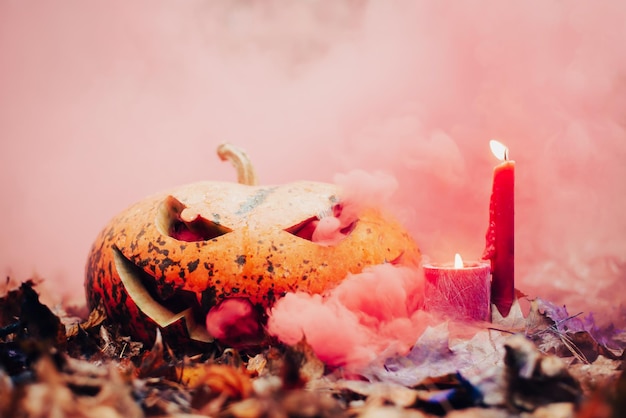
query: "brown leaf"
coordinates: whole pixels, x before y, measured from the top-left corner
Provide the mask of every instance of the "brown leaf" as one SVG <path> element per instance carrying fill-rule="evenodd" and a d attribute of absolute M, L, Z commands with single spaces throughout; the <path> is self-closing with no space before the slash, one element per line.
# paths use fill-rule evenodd
<path fill-rule="evenodd" d="M 249 372 L 251 376 L 259 376 L 263 374 L 266 370 L 266 366 L 268 361 L 265 355 L 260 353 L 253 357 L 248 360 L 246 368 L 248 372 Z"/>
<path fill-rule="evenodd" d="M 538 408 L 531 414 L 521 414 L 520 418 L 574 418 L 577 416 L 576 412 L 575 405 L 571 403 L 564 403 L 555 403 L 544 406 Z"/>
<path fill-rule="evenodd" d="M 587 399 L 581 407 L 577 418 L 613 418 L 626 416 L 626 374 L 622 371 L 614 384 L 599 385 Z"/>
<path fill-rule="evenodd" d="M 0 368 L 0 416 L 8 416 L 10 408 L 12 404 L 14 397 L 14 389 L 13 384 L 10 377 Z"/>
<path fill-rule="evenodd" d="M 379 406 L 388 405 L 392 405 L 399 407 L 407 408 L 415 404 L 420 397 L 420 394 L 426 398 L 428 392 L 424 390 L 420 391 L 396 384 L 390 383 L 372 382 L 349 380 L 340 380 L 329 385 L 328 389 L 336 393 L 349 400 L 362 399 L 366 399 L 367 404 Z"/>
<path fill-rule="evenodd" d="M 344 408 L 342 408 L 338 401 L 326 393 L 319 393 L 302 390 L 292 390 L 290 391 L 280 391 L 270 397 L 265 397 L 251 398 L 232 404 L 216 415 L 221 418 L 286 418 L 290 417 L 307 418 L 339 418 L 348 416 Z"/>
<path fill-rule="evenodd" d="M 169 361 L 166 357 L 166 349 L 160 332 L 157 328 L 155 342 L 152 348 L 142 354 L 139 365 L 135 371 L 135 375 L 139 378 L 159 377 L 173 381 L 179 381 L 179 377 L 180 362 L 175 361 L 172 353 L 168 350 Z"/>
<path fill-rule="evenodd" d="M 603 390 L 616 384 L 622 372 L 619 368 L 622 362 L 621 360 L 613 360 L 599 355 L 596 360 L 590 364 L 578 363 L 569 366 L 568 370 L 581 384 L 583 391 L 586 395 L 591 395 L 594 391 Z"/>
<path fill-rule="evenodd" d="M 390 406 L 367 406 L 361 410 L 358 416 L 360 418 L 427 418 L 433 415 L 428 415 L 420 411 L 411 409 L 401 409 L 396 407 Z"/>
<path fill-rule="evenodd" d="M 539 352 L 533 343 L 524 336 L 518 334 L 508 339 L 505 345 L 506 352 L 505 361 L 507 382 L 507 401 L 510 406 L 522 410 L 533 410 L 538 407 L 557 402 L 568 402 L 575 403 L 580 401 L 582 393 L 579 383 L 569 373 L 566 366 L 558 357 L 545 355 Z"/>
<path fill-rule="evenodd" d="M 249 398 L 252 393 L 252 383 L 247 375 L 231 366 L 211 364 L 206 366 L 201 380 L 197 381 L 192 400 L 192 407 L 210 415 L 216 414 L 226 406 L 233 402 Z"/>
<path fill-rule="evenodd" d="M 450 413 L 446 414 L 446 418 L 517 418 L 520 416 L 516 413 L 512 413 L 505 409 L 500 409 L 492 408 L 488 409 L 484 408 L 470 408 L 463 410 L 451 411 Z"/>
<path fill-rule="evenodd" d="M 91 310 L 87 319 L 87 320 L 78 324 L 73 324 L 66 327 L 66 334 L 68 338 L 74 337 L 78 335 L 79 330 L 88 331 L 92 329 L 103 324 L 104 320 L 107 318 L 106 313 L 102 304 L 98 305 L 98 306 Z"/>
<path fill-rule="evenodd" d="M 131 395 L 131 388 L 121 377 L 115 367 L 97 367 L 86 362 L 71 359 L 67 361 L 63 372 L 59 371 L 49 357 L 44 356 L 37 363 L 34 368 L 37 378 L 35 383 L 25 386 L 22 391 L 13 412 L 19 412 L 16 416 L 40 417 L 63 416 L 83 418 L 109 417 L 113 418 L 122 417 L 142 417 L 143 413 Z"/>
<path fill-rule="evenodd" d="M 231 399 L 243 399 L 249 397 L 252 392 L 252 385 L 249 376 L 241 370 L 235 368 L 227 365 L 209 364 L 198 364 L 193 366 L 185 368 L 182 373 L 181 383 L 191 389 L 197 389 L 204 386 L 215 393 L 224 394 Z"/>
<path fill-rule="evenodd" d="M 281 373 L 284 389 L 292 389 L 305 387 L 306 383 L 312 380 L 323 376 L 325 368 L 324 363 L 320 361 L 305 340 L 301 340 L 297 345 L 291 347 L 287 347 L 283 356 L 283 363 Z"/>
<path fill-rule="evenodd" d="M 7 277 L 0 290 L 1 295 L 0 298 L 0 327 L 4 327 L 15 322 L 19 319 L 23 297 L 23 291 L 20 287 L 20 284 L 13 282 Z M 23 283 L 31 287 L 35 287 L 35 284 L 31 279 Z"/>
<path fill-rule="evenodd" d="M 112 334 L 108 326 L 100 326 L 98 329 L 98 340 L 99 355 L 95 355 L 91 357 L 92 362 L 102 357 L 106 360 L 134 359 L 144 355 L 143 348 L 143 343 L 134 341 L 129 337 L 125 336 L 120 336 L 115 328 L 113 331 L 116 334 Z M 93 336 L 91 340 L 95 339 Z"/>
<path fill-rule="evenodd" d="M 58 317 L 45 305 L 39 301 L 39 296 L 33 288 L 32 284 L 27 282 L 22 284 L 20 288 L 22 295 L 22 300 L 20 312 L 20 321 L 26 329 L 28 336 L 40 342 L 45 345 L 50 344 L 59 348 L 64 348 L 66 344 L 65 328 Z"/>
<path fill-rule="evenodd" d="M 145 380 L 135 379 L 133 383 L 135 395 L 141 404 L 142 408 L 147 416 L 172 417 L 181 414 L 188 414 L 192 412 L 191 401 L 191 394 L 185 387 L 175 382 L 167 380 L 155 378 L 151 378 Z"/>
<path fill-rule="evenodd" d="M 0 298 L 0 339 L 10 334 L 14 334 L 22 338 L 30 338 L 45 351 L 48 348 L 53 347 L 64 348 L 66 343 L 65 329 L 60 320 L 48 307 L 39 301 L 39 296 L 34 289 L 35 284 L 32 280 L 22 282 L 18 289 L 8 290 L 5 297 Z"/>
<path fill-rule="evenodd" d="M 543 313 L 540 312 L 538 300 L 535 299 L 530 301 L 530 310 L 526 322 L 525 326 L 525 330 L 526 334 L 530 336 L 543 332 L 547 329 L 554 325 L 554 321 L 549 318 Z"/>

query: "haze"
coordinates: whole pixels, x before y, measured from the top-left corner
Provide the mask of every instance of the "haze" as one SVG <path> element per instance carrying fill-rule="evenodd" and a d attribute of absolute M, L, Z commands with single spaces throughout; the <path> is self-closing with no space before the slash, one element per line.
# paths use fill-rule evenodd
<path fill-rule="evenodd" d="M 507 145 L 517 165 L 516 252 L 517 288 L 581 310 L 605 311 L 620 319 L 626 270 L 626 24 L 626 3 L 619 1 L 373 1 L 186 1 L 28 2 L 0 1 L 0 161 L 1 197 L 0 272 L 21 281 L 34 275 L 45 279 L 44 285 L 57 296 L 82 301 L 85 259 L 93 239 L 111 217 L 135 201 L 160 190 L 202 179 L 235 180 L 234 170 L 215 156 L 215 148 L 225 140 L 246 148 L 263 183 L 281 183 L 302 179 L 332 181 L 335 174 L 357 169 L 394 175 L 399 187 L 389 203 L 410 230 L 427 258 L 448 262 L 459 251 L 466 259 L 479 258 L 484 246 L 492 172 L 495 162 L 487 142 L 494 137 Z"/>

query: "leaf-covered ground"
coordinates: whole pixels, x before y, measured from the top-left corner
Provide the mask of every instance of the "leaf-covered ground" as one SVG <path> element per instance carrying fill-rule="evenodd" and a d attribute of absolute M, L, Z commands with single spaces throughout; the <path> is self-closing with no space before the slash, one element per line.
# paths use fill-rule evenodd
<path fill-rule="evenodd" d="M 592 316 L 570 315 L 565 308 L 539 299 L 531 301 L 530 314 L 523 316 L 517 304 L 507 318 L 495 317 L 491 327 L 463 333 L 459 324 L 445 322 L 427 329 L 407 355 L 383 359 L 355 372 L 342 369 L 331 370 L 318 360 L 304 341 L 294 347 L 276 345 L 244 353 L 216 345 L 201 353 L 184 353 L 157 337 L 153 345 L 147 347 L 118 332 L 99 309 L 92 311 L 87 319 L 75 317 L 61 308 L 46 306 L 40 302 L 34 283 L 27 282 L 13 287 L 7 282 L 0 294 L 0 417 L 130 417 L 157 416 L 184 417 L 202 416 L 251 418 L 256 417 L 419 417 L 442 416 L 453 418 L 488 417 L 626 417 L 626 377 L 623 373 L 625 334 L 612 328 L 598 328 Z"/>

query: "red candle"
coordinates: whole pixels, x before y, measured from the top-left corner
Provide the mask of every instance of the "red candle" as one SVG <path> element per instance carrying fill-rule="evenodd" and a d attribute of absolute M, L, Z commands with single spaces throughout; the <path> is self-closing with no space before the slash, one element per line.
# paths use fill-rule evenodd
<path fill-rule="evenodd" d="M 515 296 L 514 283 L 514 184 L 515 162 L 508 159 L 508 148 L 499 142 L 492 140 L 490 143 L 491 149 L 495 156 L 503 162 L 494 168 L 492 193 L 490 203 L 490 216 L 489 225 L 486 236 L 486 247 L 482 258 L 491 261 L 492 282 L 491 289 L 491 300 L 502 316 L 507 316 L 511 308 Z"/>
<path fill-rule="evenodd" d="M 489 263 L 473 262 L 463 262 L 461 258 L 457 253 L 454 265 L 450 264 L 439 265 L 435 264 L 427 264 L 423 266 L 425 281 L 425 309 L 437 312 L 456 319 L 488 321 L 490 317 L 490 267 Z"/>

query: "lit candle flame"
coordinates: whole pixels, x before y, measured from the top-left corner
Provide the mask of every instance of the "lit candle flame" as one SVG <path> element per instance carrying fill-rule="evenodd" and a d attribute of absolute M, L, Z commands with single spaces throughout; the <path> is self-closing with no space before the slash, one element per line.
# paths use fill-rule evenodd
<path fill-rule="evenodd" d="M 497 140 L 491 140 L 490 143 L 490 147 L 492 152 L 499 160 L 504 161 L 508 160 L 508 148 Z"/>
<path fill-rule="evenodd" d="M 459 253 L 456 253 L 455 256 L 454 264 L 454 268 L 457 269 L 463 268 L 463 261 Z"/>

